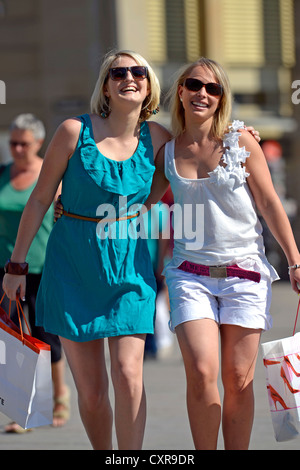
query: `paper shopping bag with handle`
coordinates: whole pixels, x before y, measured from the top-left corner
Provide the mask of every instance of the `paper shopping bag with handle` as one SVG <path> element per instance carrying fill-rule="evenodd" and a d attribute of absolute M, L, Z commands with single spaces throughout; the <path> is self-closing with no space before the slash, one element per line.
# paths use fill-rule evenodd
<path fill-rule="evenodd" d="M 25 429 L 51 424 L 53 417 L 52 382 L 51 375 L 51 369 L 50 346 L 38 340 L 27 334 L 23 333 L 21 315 L 26 319 L 21 308 L 20 300 L 16 300 L 20 326 L 20 330 L 11 320 L 0 304 L 0 411 Z"/>
<path fill-rule="evenodd" d="M 296 326 L 299 310 L 300 302 L 299 300 L 293 336 L 262 344 L 263 354 L 263 361 L 266 373 L 267 389 L 270 409 L 275 437 L 278 442 L 294 439 L 300 435 L 300 333 L 295 333 Z"/>

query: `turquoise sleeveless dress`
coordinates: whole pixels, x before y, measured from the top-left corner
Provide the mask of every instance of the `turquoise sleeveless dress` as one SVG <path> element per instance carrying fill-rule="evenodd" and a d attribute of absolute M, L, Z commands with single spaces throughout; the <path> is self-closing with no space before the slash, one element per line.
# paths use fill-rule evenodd
<path fill-rule="evenodd" d="M 131 158 L 121 162 L 114 161 L 101 154 L 95 143 L 90 116 L 86 114 L 79 117 L 82 122 L 78 143 L 63 178 L 61 199 L 65 211 L 89 217 L 105 216 L 110 222 L 91 222 L 63 216 L 56 222 L 48 240 L 44 269 L 36 303 L 36 322 L 48 332 L 53 333 L 74 341 L 87 341 L 105 337 L 149 333 L 154 333 L 156 285 L 146 239 L 142 235 L 142 217 L 111 222 L 115 218 L 136 213 L 149 195 L 154 171 L 153 150 L 149 128 L 146 122 L 141 124 L 139 144 Z"/>

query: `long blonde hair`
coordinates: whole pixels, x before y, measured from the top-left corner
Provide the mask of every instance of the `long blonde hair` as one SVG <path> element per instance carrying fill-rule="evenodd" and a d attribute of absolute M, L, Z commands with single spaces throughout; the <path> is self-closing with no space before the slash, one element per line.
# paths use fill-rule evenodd
<path fill-rule="evenodd" d="M 101 66 L 98 79 L 96 83 L 94 91 L 91 98 L 90 105 L 91 112 L 100 115 L 109 115 L 109 102 L 104 93 L 104 86 L 106 82 L 108 74 L 113 62 L 124 55 L 131 57 L 137 64 L 148 68 L 148 79 L 150 86 L 150 94 L 145 99 L 143 103 L 139 119 L 141 122 L 149 119 L 158 107 L 160 100 L 160 85 L 157 77 L 152 68 L 144 58 L 138 53 L 128 50 L 122 50 L 118 51 L 110 51 L 105 57 Z"/>
<path fill-rule="evenodd" d="M 230 120 L 232 109 L 232 95 L 228 77 L 222 66 L 213 60 L 201 57 L 198 60 L 191 64 L 187 65 L 180 69 L 176 79 L 167 95 L 170 107 L 172 131 L 175 138 L 183 133 L 185 129 L 185 116 L 183 107 L 178 94 L 178 87 L 183 84 L 185 80 L 196 66 L 202 66 L 210 70 L 214 75 L 219 83 L 223 88 L 223 93 L 220 99 L 219 106 L 215 113 L 211 131 L 214 138 L 222 138 Z"/>

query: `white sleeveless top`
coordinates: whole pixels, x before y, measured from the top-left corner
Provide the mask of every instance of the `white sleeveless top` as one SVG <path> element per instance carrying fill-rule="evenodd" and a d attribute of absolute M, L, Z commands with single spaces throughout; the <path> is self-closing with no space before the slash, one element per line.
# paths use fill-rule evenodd
<path fill-rule="evenodd" d="M 165 147 L 165 174 L 170 183 L 174 198 L 173 218 L 174 232 L 174 243 L 173 258 L 170 265 L 177 268 L 184 260 L 205 265 L 226 265 L 237 264 L 245 269 L 252 269 L 261 273 L 262 277 L 271 278 L 272 281 L 278 279 L 277 271 L 267 262 L 262 234 L 262 227 L 256 213 L 254 201 L 246 181 L 248 175 L 242 165 L 251 154 L 244 149 L 239 147 L 239 138 L 241 134 L 236 131 L 245 125 L 240 121 L 234 121 L 223 140 L 224 153 L 222 159 L 226 166 L 218 165 L 216 169 L 209 173 L 209 177 L 198 179 L 189 179 L 181 177 L 177 172 L 174 156 L 175 140 L 168 142 Z"/>

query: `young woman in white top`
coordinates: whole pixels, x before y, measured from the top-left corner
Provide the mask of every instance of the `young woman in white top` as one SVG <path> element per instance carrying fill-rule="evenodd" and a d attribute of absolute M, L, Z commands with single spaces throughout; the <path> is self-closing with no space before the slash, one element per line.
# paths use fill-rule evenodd
<path fill-rule="evenodd" d="M 253 378 L 261 332 L 270 328 L 272 321 L 269 312 L 271 297 L 271 282 L 279 277 L 265 257 L 261 226 L 256 213 L 257 207 L 285 253 L 288 262 L 292 287 L 298 293 L 297 282 L 300 282 L 300 257 L 287 216 L 274 189 L 263 152 L 257 142 L 244 130 L 237 132 L 243 123 L 236 121 L 228 128 L 231 112 L 231 92 L 227 77 L 220 65 L 203 57 L 180 72 L 170 94 L 174 139 L 166 144 L 157 157 L 157 168 L 148 205 L 160 197 L 161 193 L 170 182 L 174 197 L 174 257 L 164 270 L 169 291 L 171 312 L 171 328 L 176 331 L 184 362 L 187 380 L 187 406 L 194 444 L 197 449 L 216 449 L 221 417 L 225 449 L 248 449 L 254 413 Z M 224 397 L 222 412 L 217 382 L 219 367 L 219 332 L 221 340 L 221 362 Z M 194 229 L 196 236 L 194 242 L 189 235 Z"/>

